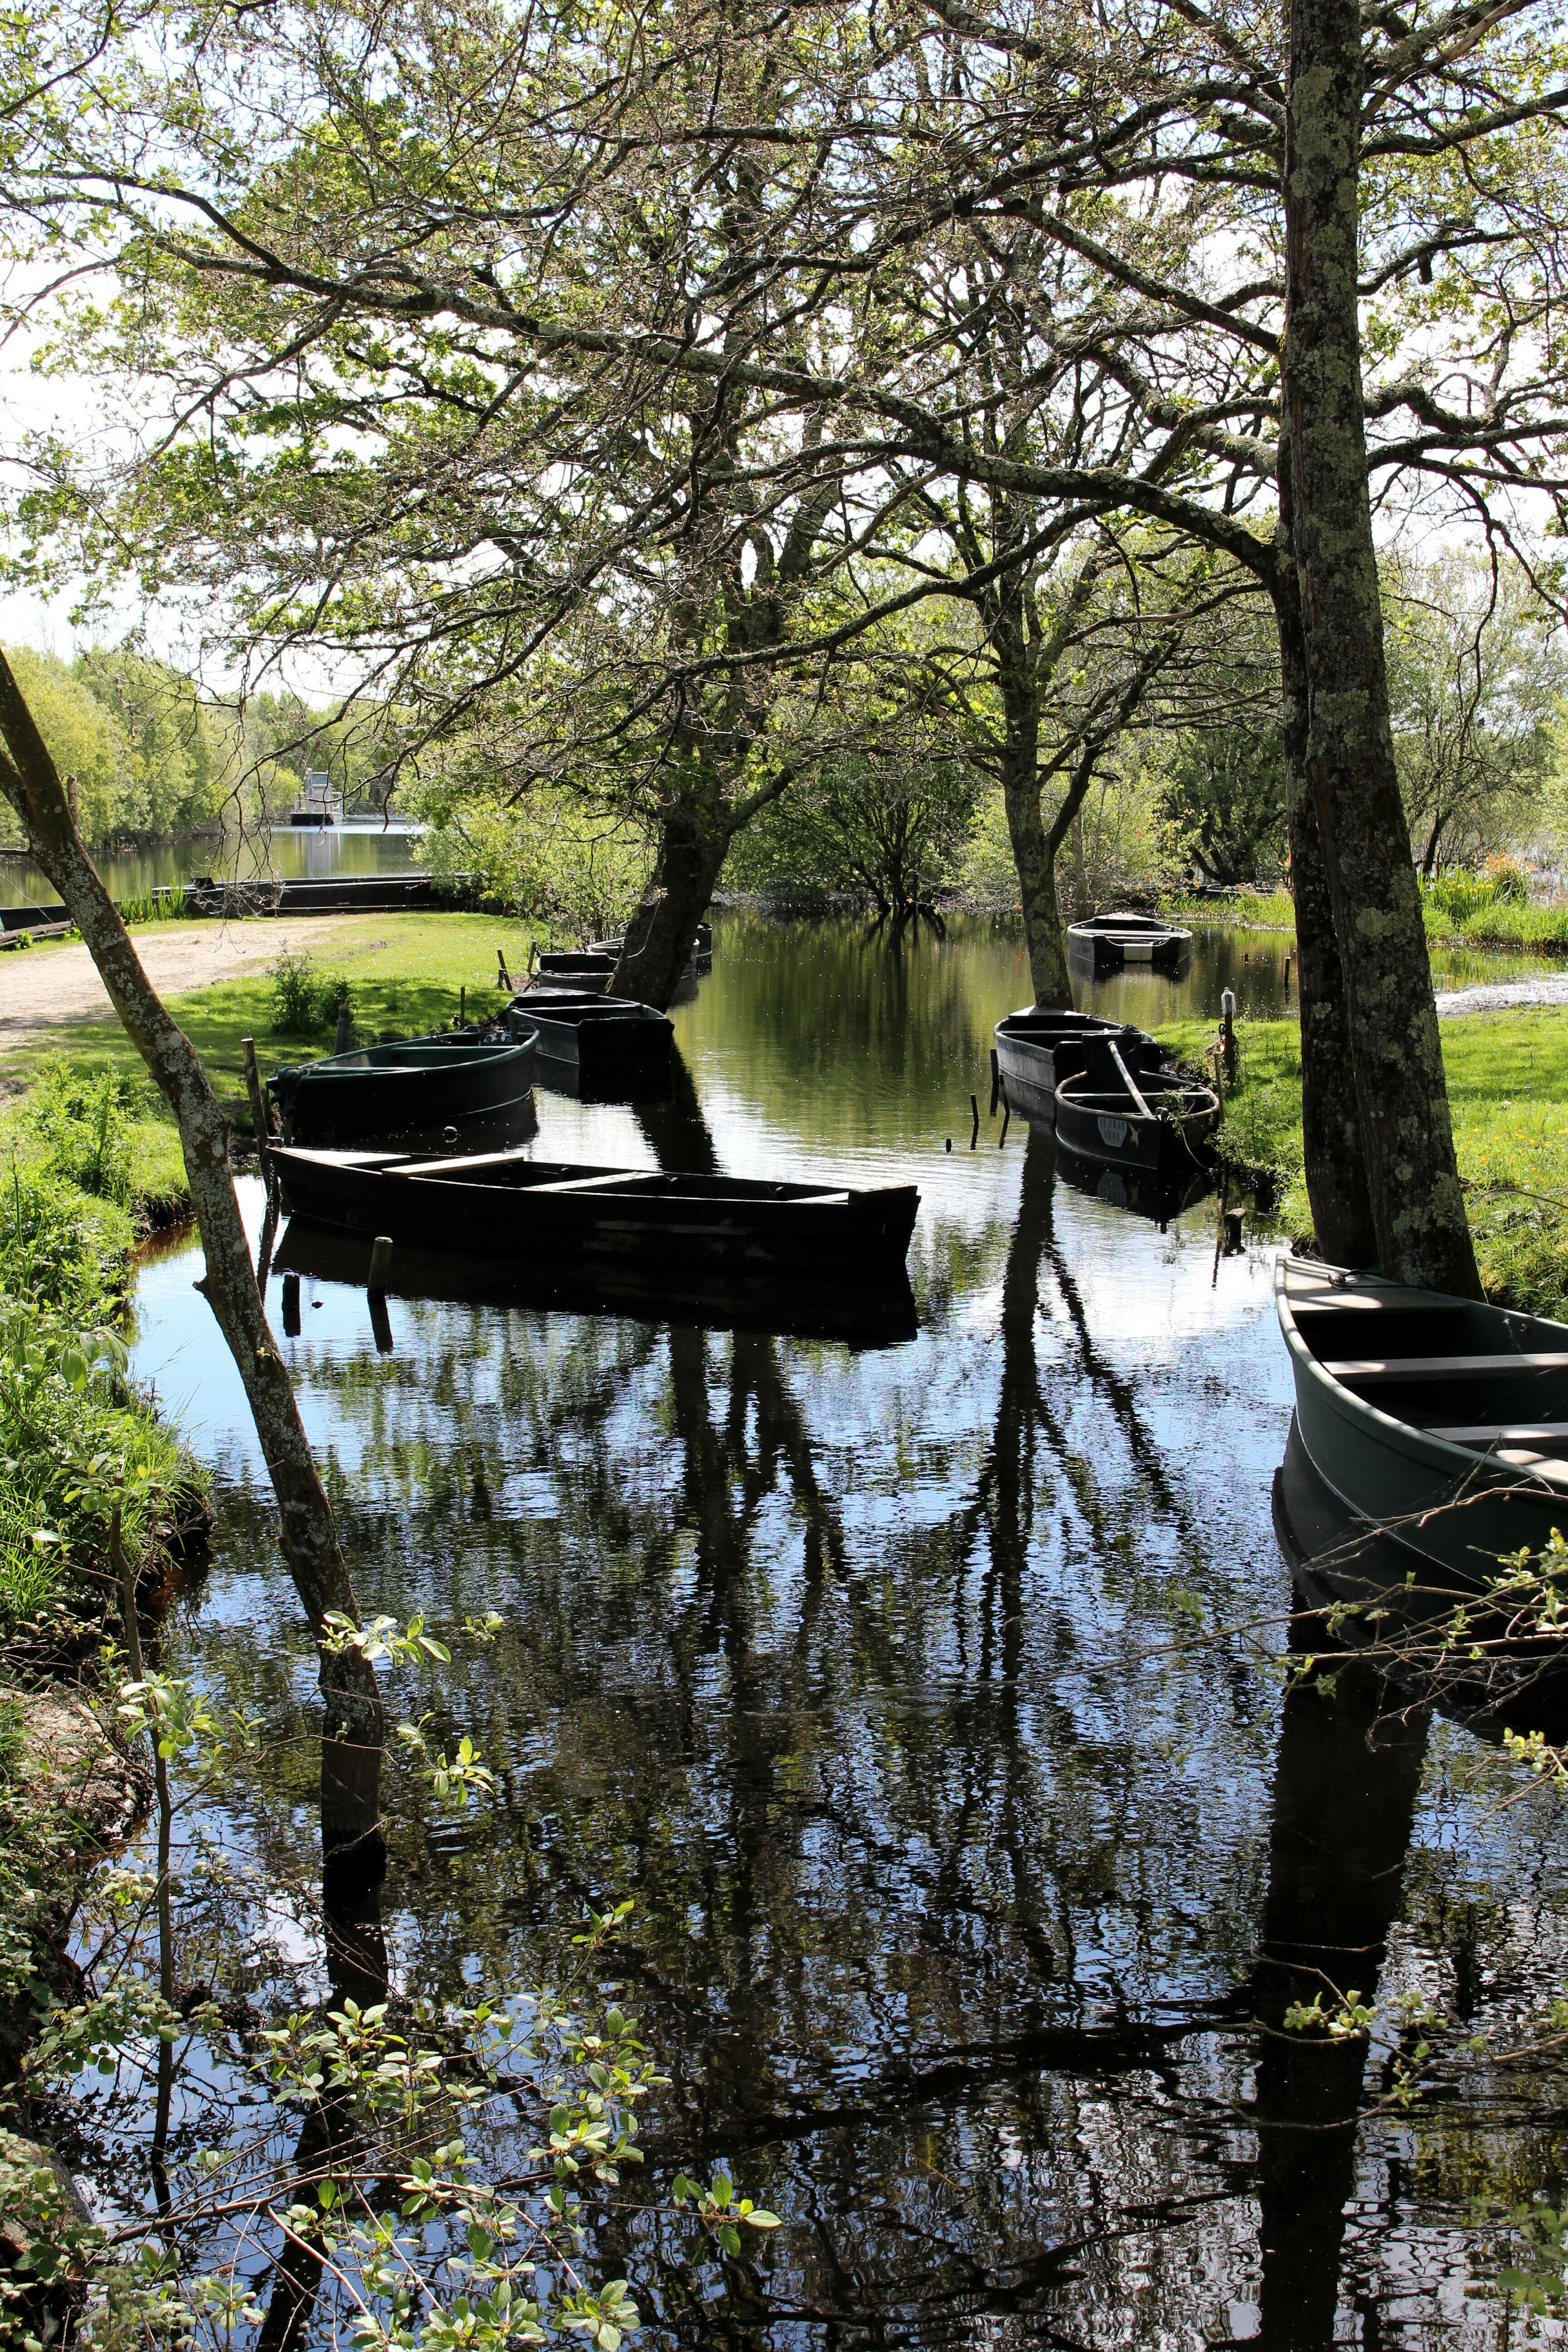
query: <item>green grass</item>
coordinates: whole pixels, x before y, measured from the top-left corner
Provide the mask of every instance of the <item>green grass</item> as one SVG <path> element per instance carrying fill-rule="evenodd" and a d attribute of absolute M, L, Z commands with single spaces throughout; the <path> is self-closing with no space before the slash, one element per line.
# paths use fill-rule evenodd
<path fill-rule="evenodd" d="M 1284 890 L 1268 893 L 1239 891 L 1236 895 L 1222 898 L 1189 897 L 1180 893 L 1160 893 L 1157 904 L 1162 913 L 1180 919 L 1236 928 L 1250 928 L 1295 931 L 1295 912 L 1292 899 Z"/>
<path fill-rule="evenodd" d="M 1460 918 L 1430 897 L 1424 901 L 1424 919 L 1429 945 L 1568 957 L 1568 905 L 1485 905 Z M 1295 910 L 1289 895 L 1282 891 L 1266 895 L 1243 892 L 1224 899 L 1190 898 L 1180 894 L 1161 894 L 1160 911 L 1183 921 L 1240 928 L 1268 929 L 1295 933 Z"/>
<path fill-rule="evenodd" d="M 1467 1015 L 1442 1024 L 1444 1057 L 1458 1160 L 1482 1276 L 1489 1298 L 1552 1317 L 1568 1317 L 1568 1009 L 1548 1008 Z M 1300 1033 L 1295 1020 L 1240 1024 L 1241 1076 L 1227 1097 L 1223 1135 L 1236 1160 L 1277 1168 L 1281 1181 L 1280 1221 L 1292 1234 L 1310 1234 L 1310 1218 L 1301 1171 Z M 1211 1024 L 1192 1021 L 1163 1027 L 1161 1039 L 1197 1062 L 1215 1034 Z"/>
<path fill-rule="evenodd" d="M 1428 940 L 1435 943 L 1568 956 L 1568 906 L 1514 905 L 1498 904 L 1479 908 L 1458 923 L 1428 899 L 1424 909 Z"/>
<path fill-rule="evenodd" d="M 135 1558 L 154 1516 L 201 1481 L 177 1438 L 125 1381 L 105 1337 L 122 1324 L 133 1248 L 150 1216 L 158 1223 L 187 1197 L 176 1136 L 145 1079 L 58 1055 L 42 1081 L 0 1113 L 0 1641 L 26 1622 L 44 1632 L 47 1620 L 97 1619 L 113 1500 L 121 1498 L 128 1548 Z"/>

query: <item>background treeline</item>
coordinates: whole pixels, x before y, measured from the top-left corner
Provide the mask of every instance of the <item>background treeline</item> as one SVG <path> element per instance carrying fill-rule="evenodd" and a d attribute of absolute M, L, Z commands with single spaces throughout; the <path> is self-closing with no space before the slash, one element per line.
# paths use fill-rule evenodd
<path fill-rule="evenodd" d="M 1390 553 L 1385 565 L 1385 618 L 1396 744 L 1415 861 L 1429 883 L 1516 851 L 1555 862 L 1568 842 L 1568 669 L 1560 632 L 1522 576 L 1458 553 L 1424 564 Z M 70 661 L 20 647 L 9 655 L 62 769 L 76 775 L 82 824 L 94 845 L 275 822 L 297 805 L 306 768 L 327 768 L 352 807 L 377 807 L 385 794 L 376 711 L 314 706 L 294 692 L 254 692 L 239 706 L 213 697 L 135 646 L 85 650 Z M 933 891 L 1003 907 L 1018 895 L 1001 792 L 987 759 L 985 691 L 936 704 L 904 664 L 905 698 L 889 694 L 885 662 L 845 687 L 839 740 L 734 840 L 722 879 L 730 888 L 853 896 L 886 913 Z M 1281 745 L 1266 695 L 1247 698 L 1232 719 L 1173 726 L 1158 708 L 1112 744 L 1070 829 L 1059 877 L 1065 909 L 1079 913 L 1132 889 L 1166 888 L 1185 876 L 1219 883 L 1277 882 L 1285 866 L 1285 782 Z M 440 870 L 477 873 L 490 897 L 564 931 L 602 936 L 625 920 L 653 869 L 653 841 L 625 815 L 609 824 L 563 785 L 519 791 L 484 743 L 458 741 L 403 775 L 395 803 L 433 828 L 423 854 Z M 0 847 L 17 844 L 16 822 L 0 803 Z M 1224 705 L 1227 680 L 1215 677 L 1206 700 Z"/>
<path fill-rule="evenodd" d="M 239 709 L 202 694 L 189 679 L 132 646 L 86 650 L 69 661 L 22 646 L 6 653 L 61 772 L 75 775 L 81 828 L 94 847 L 168 836 L 185 836 L 284 819 L 300 801 L 305 769 L 326 769 L 352 803 L 375 799 L 376 754 L 363 728 L 349 728 L 331 709 L 316 709 L 293 692 L 254 694 Z M 0 801 L 0 847 L 19 846 L 21 828 L 10 809 Z"/>
<path fill-rule="evenodd" d="M 1424 564 L 1391 551 L 1385 560 L 1384 615 L 1396 749 L 1415 864 L 1454 919 L 1478 911 L 1468 902 L 1447 908 L 1456 876 L 1482 875 L 1510 856 L 1558 866 L 1568 850 L 1568 665 L 1560 627 L 1523 578 L 1475 555 L 1447 554 Z M 886 914 L 935 892 L 997 908 L 1016 905 L 1019 889 L 1000 786 L 987 760 L 985 689 L 935 708 L 907 662 L 905 701 L 888 694 L 885 662 L 842 686 L 839 740 L 733 840 L 722 876 L 724 887 L 801 899 L 847 894 Z M 1213 677 L 1187 686 L 1206 723 L 1176 725 L 1158 705 L 1116 737 L 1069 828 L 1058 882 L 1069 918 L 1133 891 L 1167 890 L 1183 881 L 1278 887 L 1287 868 L 1285 765 L 1261 629 L 1254 667 L 1265 688 L 1238 694 L 1235 645 Z M 653 867 L 653 842 L 624 817 L 607 824 L 585 801 L 555 785 L 517 791 L 499 761 L 488 773 L 468 746 L 437 779 L 407 783 L 398 799 L 433 828 L 423 854 L 442 869 L 479 873 L 488 894 L 512 908 L 584 937 L 605 935 L 627 919 Z M 1479 886 L 1489 905 L 1499 887 L 1493 875 Z M 1517 868 L 1501 887 L 1522 887 Z"/>

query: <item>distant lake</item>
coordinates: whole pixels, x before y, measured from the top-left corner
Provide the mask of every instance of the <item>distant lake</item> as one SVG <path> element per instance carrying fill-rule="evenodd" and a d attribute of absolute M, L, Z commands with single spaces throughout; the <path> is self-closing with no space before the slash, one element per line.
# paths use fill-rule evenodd
<path fill-rule="evenodd" d="M 112 894 L 118 898 L 207 875 L 246 877 L 263 873 L 287 878 L 406 871 L 416 866 L 415 845 L 424 829 L 403 821 L 389 826 L 372 821 L 350 821 L 331 828 L 276 828 L 256 835 L 174 840 L 144 850 L 96 853 L 93 862 Z M 0 903 L 14 905 L 52 900 L 55 894 L 30 859 L 16 854 L 0 854 Z"/>

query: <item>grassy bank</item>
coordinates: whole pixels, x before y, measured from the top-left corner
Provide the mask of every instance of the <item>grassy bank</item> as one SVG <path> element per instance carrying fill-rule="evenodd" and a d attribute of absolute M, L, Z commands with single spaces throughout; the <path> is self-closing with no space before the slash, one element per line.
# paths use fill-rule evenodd
<path fill-rule="evenodd" d="M 50 1988 L 83 1871 L 135 1809 L 134 1779 L 109 1727 L 113 1707 L 86 1704 L 104 1630 L 119 1626 L 111 1527 L 118 1512 L 125 1557 L 147 1570 L 200 1501 L 204 1475 L 126 1378 L 125 1307 L 133 1247 L 147 1225 L 163 1222 L 184 1201 L 183 1173 L 173 1128 L 153 1108 L 147 1082 L 58 1058 L 26 1096 L 11 1098 L 0 1115 L 0 2084 L 8 2081 Z M 15 2144 L 3 2128 L 9 2110 L 0 2116 L 0 2206 L 17 2187 Z"/>
<path fill-rule="evenodd" d="M 1568 1316 L 1568 1013 L 1553 1008 L 1469 1015 L 1442 1024 L 1444 1055 L 1458 1156 L 1483 1280 L 1493 1299 L 1558 1318 Z M 1295 1020 L 1242 1024 L 1240 1081 L 1227 1098 L 1224 1134 L 1228 1149 L 1240 1160 L 1276 1167 L 1281 1179 L 1280 1220 L 1293 1234 L 1310 1234 L 1310 1219 L 1301 1171 L 1300 1032 Z M 1214 1034 L 1212 1024 L 1170 1024 L 1160 1034 L 1190 1059 L 1198 1060 Z"/>
<path fill-rule="evenodd" d="M 441 913 L 323 918 L 321 941 L 307 946 L 311 979 L 321 985 L 315 1017 L 286 1026 L 281 1021 L 271 959 L 230 979 L 168 999 L 169 1007 L 197 1047 L 220 1094 L 237 1101 L 244 1086 L 240 1038 L 254 1035 L 264 1074 L 280 1061 L 331 1049 L 339 982 L 347 992 L 359 1035 L 373 1038 L 384 1031 L 406 1035 L 449 1024 L 465 997 L 470 1015 L 498 1011 L 507 999 L 498 982 L 498 949 L 504 950 L 512 976 L 520 982 L 528 962 L 530 933 L 489 916 Z M 72 1023 L 68 1034 L 73 1059 L 97 1062 L 126 1074 L 140 1073 L 142 1066 L 116 1017 L 107 1012 L 100 1019 Z M 13 1065 L 25 1076 L 58 1051 L 58 1037 L 49 1034 L 20 1049 Z M 266 918 L 245 926 L 264 937 Z"/>
<path fill-rule="evenodd" d="M 1568 958 L 1568 906 L 1506 903 L 1493 900 L 1467 909 L 1447 892 L 1440 890 L 1424 900 L 1424 921 L 1430 946 L 1511 954 L 1535 954 Z M 1295 933 L 1295 911 L 1289 895 L 1282 891 L 1268 894 L 1243 892 L 1220 899 L 1163 893 L 1158 902 L 1162 912 L 1184 922 Z"/>

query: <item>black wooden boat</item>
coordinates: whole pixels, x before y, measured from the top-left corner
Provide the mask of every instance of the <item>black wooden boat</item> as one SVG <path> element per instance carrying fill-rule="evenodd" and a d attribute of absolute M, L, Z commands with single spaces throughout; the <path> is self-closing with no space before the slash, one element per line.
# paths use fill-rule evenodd
<path fill-rule="evenodd" d="M 901 1345 L 917 1335 L 916 1305 L 903 1265 L 889 1265 L 879 1276 L 847 1283 L 833 1272 L 750 1273 L 694 1264 L 672 1270 L 658 1264 L 521 1260 L 500 1265 L 487 1253 L 405 1245 L 395 1247 L 381 1286 L 396 1297 L 692 1325 L 704 1329 L 838 1340 L 856 1351 Z M 272 1261 L 273 1270 L 364 1288 L 369 1284 L 371 1237 L 333 1230 L 292 1218 Z"/>
<path fill-rule="evenodd" d="M 310 1222 L 405 1244 L 441 1246 L 456 1234 L 474 1234 L 493 1256 L 634 1265 L 653 1280 L 677 1266 L 732 1266 L 753 1272 L 831 1269 L 842 1279 L 879 1278 L 904 1261 L 920 1199 L 915 1187 L 847 1188 L 544 1162 L 520 1151 L 458 1157 L 284 1149 L 273 1154 L 291 1211 Z"/>
<path fill-rule="evenodd" d="M 1276 1272 L 1276 1302 L 1292 1367 L 1302 1443 L 1318 1474 L 1345 1508 L 1420 1557 L 1474 1584 L 1489 1577 L 1504 1554 L 1544 1548 L 1553 1527 L 1568 1532 L 1568 1326 L 1286 1255 Z"/>
<path fill-rule="evenodd" d="M 1168 1069 L 1133 1070 L 1112 1042 L 1103 1047 L 1108 1068 L 1099 1066 L 1062 1081 L 1056 1093 L 1056 1125 L 1059 1140 L 1082 1160 L 1144 1171 L 1170 1180 L 1206 1165 L 1203 1148 L 1222 1116 L 1218 1094 L 1201 1082 Z"/>
<path fill-rule="evenodd" d="M 584 1098 L 620 1099 L 637 1093 L 660 1094 L 668 1087 L 674 1026 L 666 1013 L 638 1003 L 586 991 L 527 990 L 510 1003 L 505 1020 L 512 1034 L 537 1032 L 540 1081 L 549 1087 L 564 1076 L 571 1091 Z"/>
<path fill-rule="evenodd" d="M 1172 925 L 1162 918 L 1127 910 L 1114 910 L 1095 915 L 1068 928 L 1069 957 L 1094 969 L 1151 968 L 1172 969 L 1180 966 L 1192 952 L 1193 932 Z"/>
<path fill-rule="evenodd" d="M 543 977 L 574 985 L 597 982 L 600 988 L 607 988 L 618 961 L 618 950 L 603 944 L 572 950 L 542 950 L 536 956 L 535 968 Z"/>
<path fill-rule="evenodd" d="M 1139 1069 L 1157 1067 L 1165 1058 L 1164 1051 L 1149 1034 L 1134 1025 L 1077 1011 L 1026 1008 L 1009 1013 L 997 1023 L 994 1032 L 998 1073 L 1007 1085 L 1009 1101 L 1016 1109 L 1054 1115 L 1054 1091 L 1064 1079 L 1092 1066 L 1096 1049 L 1114 1042 L 1130 1066 Z"/>
<path fill-rule="evenodd" d="M 618 965 L 624 941 L 619 937 L 592 942 L 580 949 L 541 950 L 535 957 L 535 968 L 545 979 L 607 989 Z M 683 977 L 692 976 L 710 968 L 712 950 L 711 928 L 705 922 L 699 925 L 695 943 Z"/>
<path fill-rule="evenodd" d="M 443 1129 L 498 1114 L 526 1098 L 534 1082 L 537 1043 L 532 1033 L 508 1042 L 489 1043 L 467 1034 L 437 1034 L 377 1045 L 302 1065 L 283 1066 L 268 1080 L 268 1092 L 279 1106 L 289 1140 L 323 1140 L 350 1136 L 390 1137 Z"/>
<path fill-rule="evenodd" d="M 1349 1512 L 1316 1471 L 1293 1415 L 1283 1461 L 1273 1475 L 1272 1506 L 1275 1536 L 1301 1599 L 1321 1614 L 1313 1642 L 1375 1651 L 1383 1669 L 1410 1697 L 1458 1716 L 1478 1729 L 1541 1729 L 1559 1740 L 1568 1729 L 1568 1643 L 1561 1633 L 1522 1623 L 1505 1590 L 1482 1597 L 1474 1576 L 1457 1577 Z M 1464 1636 L 1455 1638 L 1455 1607 L 1465 1610 Z"/>
<path fill-rule="evenodd" d="M 68 908 L 60 902 L 40 907 L 23 905 L 0 908 L 0 932 L 39 932 L 69 926 L 71 919 Z"/>

